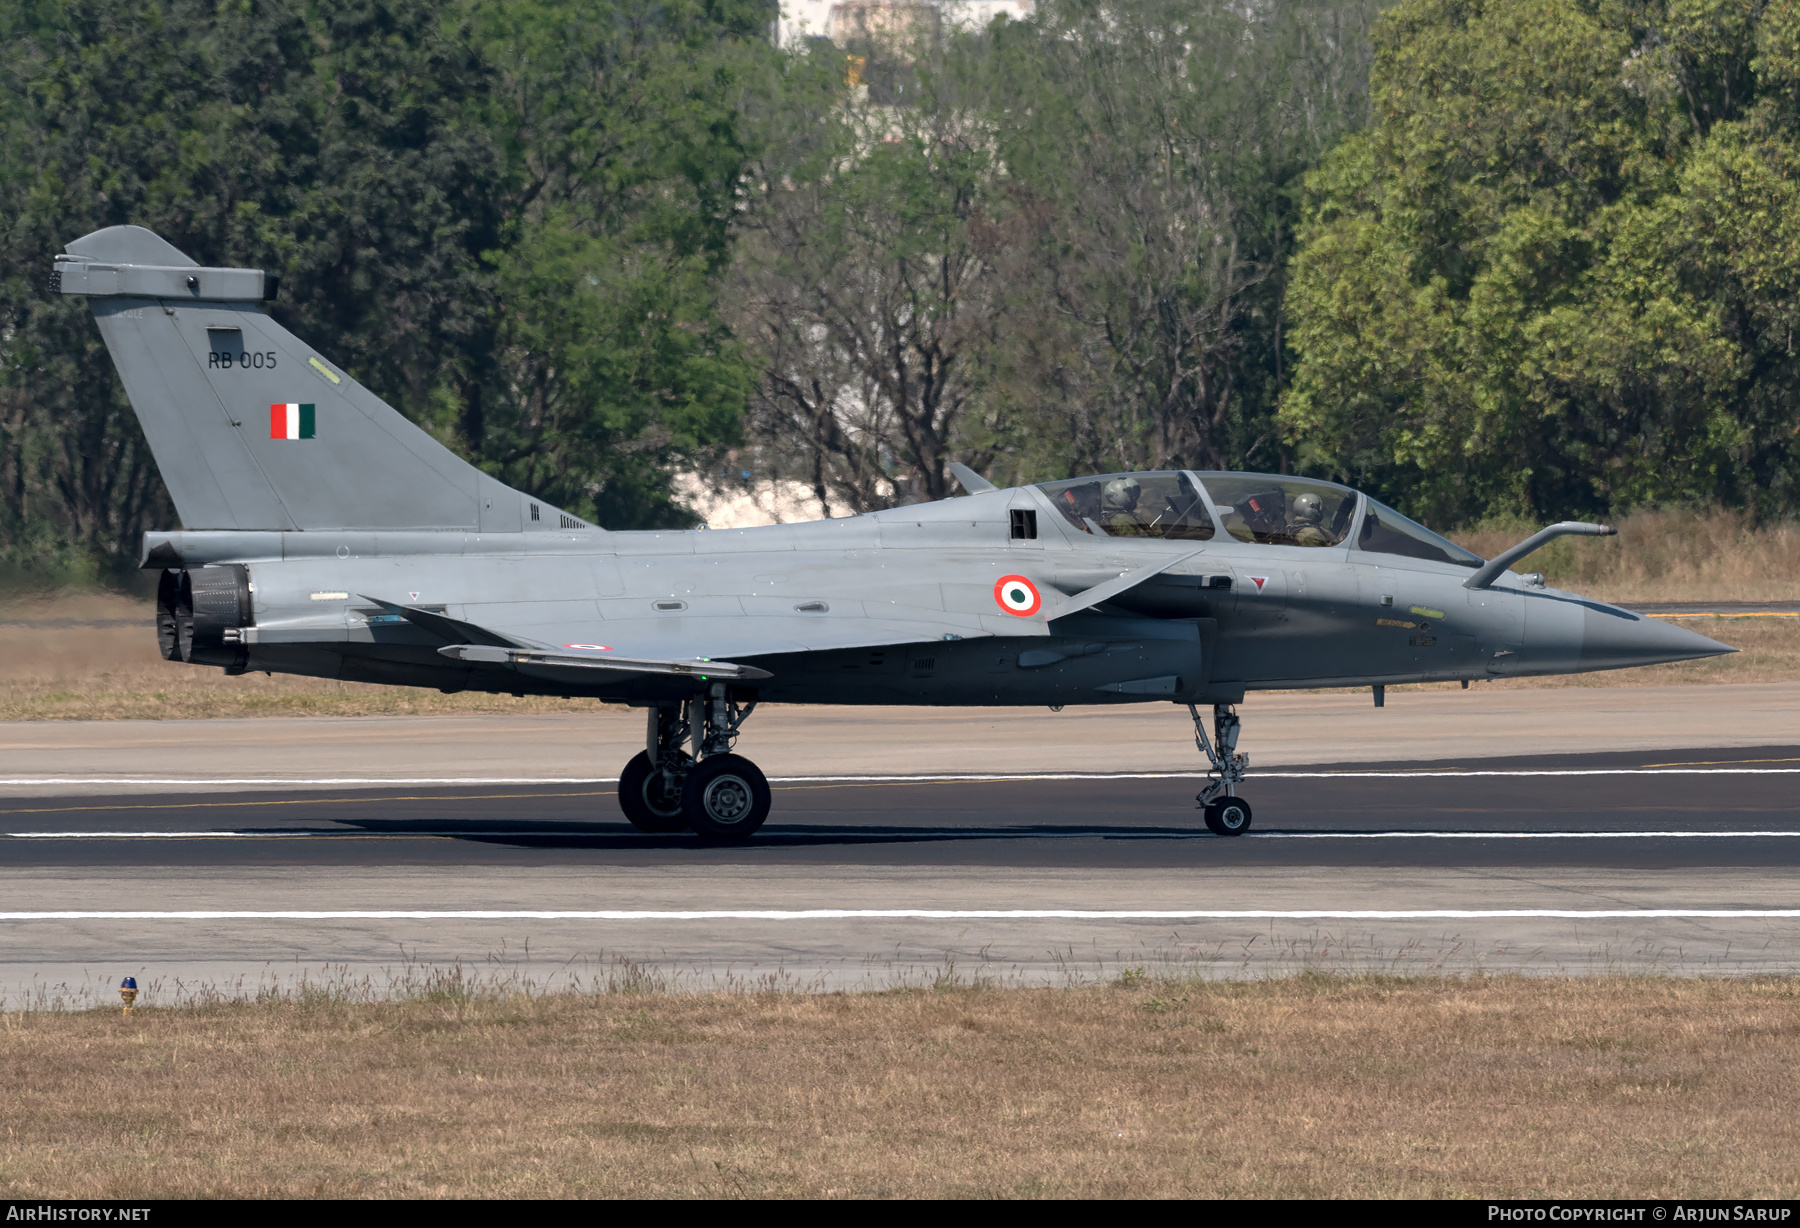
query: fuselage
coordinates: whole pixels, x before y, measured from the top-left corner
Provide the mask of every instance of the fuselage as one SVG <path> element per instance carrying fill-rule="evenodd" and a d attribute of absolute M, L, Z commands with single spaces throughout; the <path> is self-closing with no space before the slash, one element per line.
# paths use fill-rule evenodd
<path fill-rule="evenodd" d="M 842 519 L 731 530 L 607 532 L 582 526 L 512 533 L 432 531 L 174 532 L 146 538 L 147 565 L 240 564 L 249 589 L 246 611 L 199 660 L 245 669 L 419 686 L 656 701 L 692 688 L 674 679 L 475 668 L 440 654 L 443 641 L 377 603 L 406 603 L 533 643 L 650 656 L 704 643 L 711 658 L 755 665 L 772 675 L 754 688 L 761 700 L 837 704 L 1094 704 L 1153 701 L 1232 703 L 1254 689 L 1339 687 L 1577 672 L 1704 656 L 1726 648 L 1678 628 L 1507 573 L 1488 588 L 1467 588 L 1471 564 L 1368 549 L 1379 504 L 1340 487 L 1336 533 L 1251 533 L 1243 514 L 1210 494 L 1193 506 L 1184 527 L 1115 532 L 1120 517 L 1071 513 L 1061 484 L 998 490 Z M 1101 604 L 1046 621 L 1057 600 L 1175 557 L 1181 560 Z M 997 586 L 1008 576 L 1025 579 L 1044 607 L 1027 612 L 1008 606 Z M 1194 489 L 1245 487 L 1248 475 L 1184 475 Z"/>

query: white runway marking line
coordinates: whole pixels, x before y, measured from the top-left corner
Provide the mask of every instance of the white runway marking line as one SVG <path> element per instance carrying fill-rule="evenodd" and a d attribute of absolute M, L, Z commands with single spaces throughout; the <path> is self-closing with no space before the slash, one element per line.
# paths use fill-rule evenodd
<path fill-rule="evenodd" d="M 514 839 L 556 837 L 602 837 L 611 833 L 580 829 L 539 828 L 519 830 L 442 830 L 381 832 L 356 829 L 307 831 L 42 831 L 0 832 L 0 839 L 27 840 L 320 839 Z M 1231 838 L 1245 840 L 1380 840 L 1423 839 L 1446 840 L 1731 839 L 1800 837 L 1800 830 L 1528 831 L 1389 831 L 1365 832 L 1253 832 Z M 1128 840 L 1221 839 L 1206 831 L 1122 832 L 1099 827 L 1061 832 L 1024 832 L 1009 828 L 915 829 L 896 835 L 859 828 L 798 827 L 777 825 L 767 830 L 773 835 L 909 840 L 923 837 L 981 839 L 1123 839 Z"/>
<path fill-rule="evenodd" d="M 359 777 L 293 778 L 1 777 L 0 787 L 64 785 L 253 786 L 444 786 L 617 784 L 618 778 L 501 777 L 459 778 Z M 1307 771 L 1256 771 L 1249 779 L 1431 779 L 1454 778 L 1800 774 L 1800 768 L 1711 767 L 1702 768 L 1489 769 L 1338 769 Z M 1177 772 L 1101 773 L 971 773 L 777 776 L 768 778 L 771 784 L 982 782 L 1109 780 L 1205 780 L 1208 774 L 1201 770 Z"/>
<path fill-rule="evenodd" d="M 1460 920 L 1509 919 L 1628 920 L 1669 919 L 1800 919 L 1800 909 L 1435 909 L 1379 910 L 1330 909 L 1184 910 L 980 909 L 892 909 L 550 910 L 190 910 L 0 911 L 0 921 L 179 921 L 264 920 L 334 921 L 387 920 L 739 921 L 898 920 L 1142 920 L 1151 921 L 1218 920 Z"/>
<path fill-rule="evenodd" d="M 158 778 L 136 777 L 48 777 L 42 778 L 0 777 L 0 787 L 55 785 L 160 785 L 267 786 L 282 785 L 296 787 L 328 785 L 397 786 L 527 785 L 616 784 L 617 778 L 485 777 L 477 778 L 334 777 L 324 778 Z"/>

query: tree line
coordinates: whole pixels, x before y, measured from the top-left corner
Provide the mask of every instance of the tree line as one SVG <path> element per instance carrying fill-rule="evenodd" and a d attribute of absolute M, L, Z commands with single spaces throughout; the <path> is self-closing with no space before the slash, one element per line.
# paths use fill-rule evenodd
<path fill-rule="evenodd" d="M 615 529 L 690 524 L 669 476 L 801 481 L 833 515 L 954 493 L 944 465 L 962 459 L 1002 483 L 1165 466 L 1310 472 L 1356 483 L 1442 525 L 1494 515 L 1597 515 L 1653 503 L 1722 503 L 1777 515 L 1795 506 L 1794 321 L 1800 290 L 1792 188 L 1800 151 L 1800 11 L 1793 0 L 1405 0 L 1381 13 L 1379 0 L 1041 2 L 1030 16 L 978 28 L 920 17 L 777 48 L 767 0 L 23 0 L 0 14 L 0 563 L 41 567 L 130 564 L 138 532 L 175 519 L 83 302 L 44 293 L 51 255 L 88 229 L 128 221 L 150 226 L 204 263 L 260 266 L 283 276 L 273 314 L 445 442 L 498 476 Z"/>
<path fill-rule="evenodd" d="M 0 562 L 51 568 L 134 561 L 138 533 L 176 520 L 84 302 L 45 293 L 46 269 L 65 242 L 106 224 L 148 225 L 201 263 L 261 267 L 282 277 L 272 315 L 402 411 L 498 477 L 616 528 L 687 523 L 665 470 L 739 439 L 754 369 L 721 316 L 719 297 L 746 153 L 738 107 L 746 83 L 770 66 L 766 7 L 760 0 L 23 0 L 0 11 Z"/>

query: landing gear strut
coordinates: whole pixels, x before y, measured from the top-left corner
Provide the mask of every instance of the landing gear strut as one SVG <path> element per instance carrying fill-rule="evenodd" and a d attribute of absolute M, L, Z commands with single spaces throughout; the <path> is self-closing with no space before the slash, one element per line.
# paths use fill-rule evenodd
<path fill-rule="evenodd" d="M 646 750 L 633 758 L 622 772 L 619 787 L 620 806 L 629 820 L 641 831 L 666 833 L 690 828 L 703 839 L 722 842 L 742 841 L 755 833 L 767 818 L 772 797 L 765 777 L 752 761 L 731 753 L 731 748 L 756 701 L 738 702 L 724 683 L 713 683 L 704 696 L 649 707 Z"/>
<path fill-rule="evenodd" d="M 1236 788 L 1242 781 L 1249 763 L 1248 756 L 1235 751 L 1240 728 L 1240 720 L 1230 704 L 1213 705 L 1214 738 L 1209 742 L 1204 720 L 1197 706 L 1191 703 L 1187 706 L 1194 722 L 1197 745 L 1211 765 L 1209 782 L 1196 798 L 1209 829 L 1220 836 L 1237 836 L 1249 830 L 1252 820 L 1252 811 L 1248 803 L 1236 796 Z"/>
<path fill-rule="evenodd" d="M 618 791 L 619 803 L 628 820 L 641 831 L 659 833 L 682 831 L 689 825 L 682 809 L 683 784 L 694 760 L 682 747 L 688 729 L 680 705 L 673 704 L 665 706 L 653 705 L 648 710 L 647 750 L 633 757 L 622 771 Z"/>

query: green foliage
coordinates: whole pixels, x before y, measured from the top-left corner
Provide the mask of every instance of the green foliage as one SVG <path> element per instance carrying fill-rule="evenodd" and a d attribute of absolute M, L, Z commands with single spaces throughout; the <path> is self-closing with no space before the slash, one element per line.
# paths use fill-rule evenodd
<path fill-rule="evenodd" d="M 578 6 L 568 3 L 485 0 L 474 12 L 487 57 L 500 75 L 485 127 L 502 139 L 509 192 L 507 246 L 487 256 L 498 289 L 492 358 L 504 377 L 449 389 L 439 417 L 502 478 L 618 529 L 689 523 L 689 515 L 670 500 L 669 466 L 736 441 L 751 380 L 750 369 L 718 317 L 718 283 L 730 251 L 729 224 L 746 159 L 738 108 L 744 81 L 771 63 L 774 51 L 759 41 L 767 14 L 757 5 Z"/>
<path fill-rule="evenodd" d="M 1307 466 L 1377 487 L 1423 516 L 1451 523 L 1500 512 L 1547 518 L 1668 502 L 1792 508 L 1800 466 L 1791 407 L 1800 373 L 1792 358 L 1793 311 L 1800 302 L 1800 226 L 1793 211 L 1800 29 L 1792 6 L 1704 0 L 1628 5 L 1561 0 L 1405 0 L 1379 27 L 1373 81 L 1376 123 L 1339 146 L 1311 178 L 1288 306 L 1298 363 L 1282 417 Z"/>
<path fill-rule="evenodd" d="M 786 454 L 827 509 L 870 510 L 912 497 L 936 499 L 953 492 L 943 466 L 965 440 L 964 422 L 985 394 L 1005 311 L 993 213 L 999 203 L 991 117 L 969 97 L 973 74 L 953 59 L 964 49 L 924 40 L 897 58 L 891 49 L 871 47 L 862 62 L 884 85 L 883 93 L 847 84 L 836 52 L 790 55 L 757 109 L 761 148 L 746 209 L 734 293 L 739 334 L 755 348 L 764 376 L 756 400 L 758 441 L 774 455 Z M 905 107 L 875 100 L 904 90 Z"/>
<path fill-rule="evenodd" d="M 759 470 L 803 478 L 833 511 L 950 494 L 944 463 L 960 458 L 1009 481 L 1164 465 L 1312 470 L 1369 487 L 1434 523 L 1603 514 L 1665 502 L 1791 511 L 1800 500 L 1800 0 L 1404 0 L 1376 21 L 1378 0 L 1311 0 L 1248 8 L 1206 0 L 1043 0 L 1028 17 L 975 30 L 920 20 L 783 52 L 768 44 L 769 0 L 20 0 L 0 13 L 0 564 L 68 575 L 131 564 L 138 533 L 174 516 L 84 304 L 42 292 L 51 257 L 69 238 L 121 221 L 148 225 L 203 262 L 266 267 L 284 279 L 274 314 L 403 411 L 497 476 L 613 528 L 687 524 L 669 476 L 749 446 Z"/>
<path fill-rule="evenodd" d="M 1029 18 L 972 30 L 926 24 L 793 54 L 758 108 L 761 153 L 737 258 L 739 333 L 764 369 L 754 411 L 759 444 L 831 505 L 859 510 L 950 493 L 943 464 L 956 457 L 1009 482 L 1121 467 L 1282 465 L 1274 414 L 1284 375 L 1282 288 L 1299 178 L 1364 112 L 1369 1 L 1250 9 L 1209 0 L 1145 0 L 1125 7 L 1047 0 Z"/>
<path fill-rule="evenodd" d="M 744 158 L 736 105 L 742 77 L 768 55 L 765 4 L 726 0 L 641 5 L 573 0 L 347 0 L 36 0 L 0 10 L 0 562 L 48 567 L 92 557 L 129 567 L 140 531 L 175 519 L 83 301 L 50 297 L 41 289 L 54 252 L 88 230 L 126 222 L 148 225 L 203 263 L 265 267 L 283 278 L 274 316 L 485 467 L 615 528 L 686 522 L 669 497 L 668 466 L 736 439 L 750 375 L 717 319 L 718 275 L 729 253 L 728 225 Z"/>
<path fill-rule="evenodd" d="M 1283 293 L 1296 187 L 1324 150 L 1364 119 L 1368 27 L 1377 11 L 1373 3 L 1296 3 L 1254 8 L 1183 0 L 1149 0 L 1122 7 L 1049 0 L 1031 21 L 997 31 L 997 97 L 1005 101 L 998 142 L 1024 241 L 1018 298 L 1025 306 L 1010 363 L 1021 428 L 1008 443 L 1021 471 L 1040 477 L 1088 469 L 1181 466 L 1200 468 L 1281 467 L 1282 458 L 1273 418 L 1283 374 Z"/>

